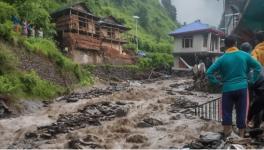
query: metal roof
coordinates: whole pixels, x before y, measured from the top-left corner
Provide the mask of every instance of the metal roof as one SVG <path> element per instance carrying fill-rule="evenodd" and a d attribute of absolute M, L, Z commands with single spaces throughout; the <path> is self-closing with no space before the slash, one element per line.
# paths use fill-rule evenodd
<path fill-rule="evenodd" d="M 186 25 L 178 29 L 177 29 L 169 34 L 170 35 L 175 36 L 185 34 L 197 32 L 201 32 L 205 31 L 210 32 L 214 32 L 222 35 L 224 34 L 223 32 L 212 27 L 207 24 L 202 23 L 200 22 L 202 21 L 198 20 L 194 22 Z"/>

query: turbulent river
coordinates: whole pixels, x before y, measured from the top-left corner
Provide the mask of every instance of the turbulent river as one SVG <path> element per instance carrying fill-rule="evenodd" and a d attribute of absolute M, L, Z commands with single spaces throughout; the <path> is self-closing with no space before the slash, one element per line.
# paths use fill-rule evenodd
<path fill-rule="evenodd" d="M 192 111 L 182 111 L 187 108 L 201 104 L 220 96 L 205 93 L 185 90 L 192 84 L 192 80 L 185 78 L 174 78 L 146 82 L 134 81 L 119 83 L 100 83 L 91 88 L 79 90 L 70 95 L 56 99 L 53 103 L 47 106 L 28 114 L 23 114 L 17 117 L 4 119 L 0 120 L 0 148 L 41 148 L 45 149 L 62 148 L 109 148 L 113 149 L 146 148 L 161 148 L 165 149 L 170 148 L 181 148 L 185 145 L 198 137 L 202 131 L 208 131 L 217 132 L 221 130 L 219 123 L 206 121 L 200 119 L 194 116 Z"/>

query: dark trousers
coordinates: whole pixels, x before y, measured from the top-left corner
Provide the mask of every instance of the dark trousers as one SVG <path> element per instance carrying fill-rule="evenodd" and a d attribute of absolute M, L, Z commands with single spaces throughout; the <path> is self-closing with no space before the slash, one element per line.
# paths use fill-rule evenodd
<path fill-rule="evenodd" d="M 250 108 L 249 114 L 248 116 L 248 120 L 250 121 L 254 121 L 254 128 L 258 128 L 263 120 L 264 118 L 262 117 L 264 117 L 263 113 L 264 109 L 264 93 L 263 95 L 255 97 L 254 96 L 254 100 Z"/>
<path fill-rule="evenodd" d="M 239 90 L 228 92 L 223 93 L 222 102 L 222 113 L 223 120 L 222 124 L 225 125 L 232 125 L 232 114 L 234 106 L 235 106 L 236 112 L 236 117 L 237 127 L 240 129 L 246 128 L 247 121 L 247 117 L 249 104 L 249 100 L 248 89 L 242 89 L 240 90 Z"/>

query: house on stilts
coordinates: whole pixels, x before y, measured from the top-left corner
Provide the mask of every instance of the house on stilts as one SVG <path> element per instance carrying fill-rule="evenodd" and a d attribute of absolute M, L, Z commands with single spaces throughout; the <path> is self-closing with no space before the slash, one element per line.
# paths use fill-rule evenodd
<path fill-rule="evenodd" d="M 203 23 L 199 20 L 195 21 L 195 22 L 185 25 L 178 29 L 177 29 L 169 34 L 173 37 L 174 37 L 174 49 L 173 54 L 175 59 L 174 60 L 174 65 L 173 69 L 176 70 L 190 70 L 195 64 L 199 64 L 201 60 L 207 67 L 210 66 L 215 59 L 223 54 L 220 50 L 221 44 L 221 39 L 224 35 L 225 34 L 221 31 L 215 28 Z"/>

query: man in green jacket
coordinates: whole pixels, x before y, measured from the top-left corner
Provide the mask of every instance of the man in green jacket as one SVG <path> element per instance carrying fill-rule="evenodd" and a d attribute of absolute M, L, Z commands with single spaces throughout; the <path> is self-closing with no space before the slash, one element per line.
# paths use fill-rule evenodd
<path fill-rule="evenodd" d="M 207 71 L 207 75 L 211 83 L 223 85 L 222 94 L 222 124 L 224 128 L 224 133 L 225 137 L 229 136 L 232 131 L 232 111 L 235 104 L 237 119 L 236 117 L 237 126 L 239 129 L 239 135 L 244 138 L 245 129 L 247 125 L 247 118 L 249 106 L 248 84 L 248 74 L 251 69 L 254 70 L 254 77 L 249 82 L 254 83 L 258 78 L 261 71 L 261 66 L 259 62 L 252 57 L 247 53 L 239 50 L 236 46 L 236 37 L 230 36 L 225 39 L 225 45 L 227 49 L 224 55 L 219 58 Z M 215 75 L 216 72 L 221 76 L 221 80 L 218 80 Z"/>

